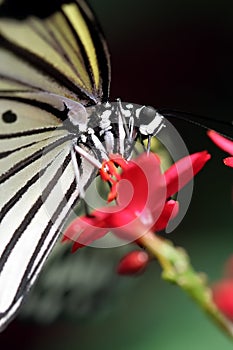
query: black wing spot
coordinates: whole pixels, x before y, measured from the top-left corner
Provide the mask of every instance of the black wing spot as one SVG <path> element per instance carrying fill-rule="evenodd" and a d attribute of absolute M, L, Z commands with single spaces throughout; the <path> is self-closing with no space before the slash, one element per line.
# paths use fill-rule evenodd
<path fill-rule="evenodd" d="M 17 115 L 13 112 L 10 110 L 7 111 L 2 114 L 2 120 L 6 123 L 14 123 L 17 119 Z"/>

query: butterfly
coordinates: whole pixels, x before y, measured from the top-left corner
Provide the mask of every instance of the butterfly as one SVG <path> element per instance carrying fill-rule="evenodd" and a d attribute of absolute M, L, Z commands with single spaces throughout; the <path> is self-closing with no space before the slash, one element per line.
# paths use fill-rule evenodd
<path fill-rule="evenodd" d="M 163 118 L 152 109 L 145 107 L 135 107 L 129 103 L 124 105 L 119 101 L 115 104 L 109 104 L 110 66 L 109 53 L 104 36 L 90 8 L 84 0 L 74 0 L 31 3 L 24 1 L 4 0 L 0 6 L 0 189 L 1 193 L 0 204 L 0 330 L 4 328 L 14 316 L 37 277 L 45 261 L 58 238 L 66 218 L 95 176 L 97 171 L 93 163 L 98 162 L 107 157 L 108 153 L 117 152 L 128 158 L 132 149 L 132 141 L 141 136 L 149 138 L 152 131 L 163 128 Z"/>

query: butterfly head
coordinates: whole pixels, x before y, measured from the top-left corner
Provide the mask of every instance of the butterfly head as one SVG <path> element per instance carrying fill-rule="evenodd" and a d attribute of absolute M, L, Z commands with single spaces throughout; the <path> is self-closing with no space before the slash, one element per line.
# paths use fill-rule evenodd
<path fill-rule="evenodd" d="M 144 106 L 138 110 L 138 117 L 139 129 L 140 133 L 144 136 L 153 136 L 157 134 L 165 125 L 164 121 L 164 117 L 156 111 L 153 107 L 148 106 Z"/>

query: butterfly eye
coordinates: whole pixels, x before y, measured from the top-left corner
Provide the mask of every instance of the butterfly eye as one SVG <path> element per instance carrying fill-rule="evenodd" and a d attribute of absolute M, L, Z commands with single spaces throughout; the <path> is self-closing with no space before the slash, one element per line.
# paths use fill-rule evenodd
<path fill-rule="evenodd" d="M 17 115 L 13 112 L 10 110 L 7 111 L 2 114 L 2 120 L 6 123 L 14 123 L 17 119 Z"/>
<path fill-rule="evenodd" d="M 149 106 L 144 106 L 140 112 L 139 116 L 139 120 L 141 124 L 147 125 L 155 118 L 156 112 L 154 108 Z"/>

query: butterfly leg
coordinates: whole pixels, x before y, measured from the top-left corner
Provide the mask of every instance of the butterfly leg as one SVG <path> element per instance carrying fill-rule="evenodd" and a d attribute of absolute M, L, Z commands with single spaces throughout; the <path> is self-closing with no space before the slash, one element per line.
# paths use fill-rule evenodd
<path fill-rule="evenodd" d="M 96 158 L 92 156 L 86 151 L 84 149 L 77 145 L 74 145 L 73 150 L 74 151 L 75 151 L 85 158 L 88 161 L 94 166 L 99 169 L 102 167 L 102 163 L 96 159 Z"/>
<path fill-rule="evenodd" d="M 77 186 L 79 190 L 79 195 L 81 202 L 82 200 L 84 211 L 86 216 L 91 216 L 88 206 L 85 200 L 85 191 L 81 183 L 80 178 L 80 174 L 79 167 L 77 162 L 76 153 L 77 153 L 88 160 L 89 162 L 97 168 L 99 169 L 103 166 L 102 165 L 98 160 L 93 157 L 87 152 L 79 146 L 73 144 L 73 147 L 71 149 L 71 157 L 73 165 L 76 181 Z"/>
<path fill-rule="evenodd" d="M 79 188 L 79 195 L 82 200 L 85 196 L 85 191 L 81 184 L 80 178 L 80 174 L 79 167 L 77 162 L 76 153 L 83 157 L 95 167 L 99 169 L 101 169 L 102 165 L 98 160 L 89 154 L 89 153 L 79 146 L 77 144 L 73 143 L 73 145 L 71 148 L 71 157 L 76 180 L 77 187 Z"/>
<path fill-rule="evenodd" d="M 76 180 L 76 184 L 79 190 L 79 195 L 81 199 L 84 198 L 85 195 L 83 187 L 81 185 L 80 177 L 80 173 L 78 165 L 75 151 L 73 147 L 71 149 L 71 158 L 73 165 L 73 167 L 75 175 Z"/>
<path fill-rule="evenodd" d="M 74 144 L 72 148 L 71 149 L 71 157 L 73 165 L 77 186 L 79 189 L 79 194 L 80 198 L 84 198 L 85 194 L 84 188 L 81 186 L 80 177 L 80 173 L 77 161 L 76 154 L 77 153 L 82 156 L 86 159 L 93 165 L 97 168 L 99 169 L 103 166 L 102 165 L 97 159 L 93 157 L 87 152 L 83 149 L 77 145 Z"/>
<path fill-rule="evenodd" d="M 152 136 L 150 135 L 148 136 L 147 149 L 147 154 L 149 154 L 151 147 L 151 140 Z"/>

